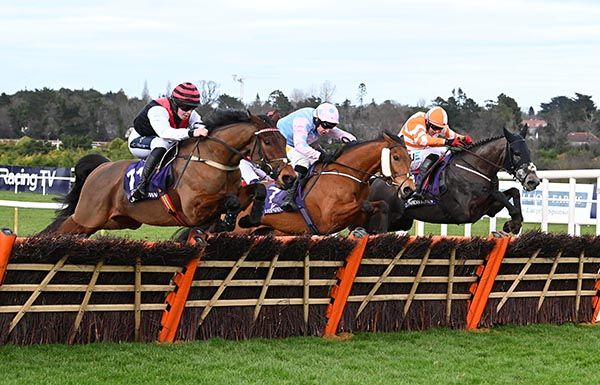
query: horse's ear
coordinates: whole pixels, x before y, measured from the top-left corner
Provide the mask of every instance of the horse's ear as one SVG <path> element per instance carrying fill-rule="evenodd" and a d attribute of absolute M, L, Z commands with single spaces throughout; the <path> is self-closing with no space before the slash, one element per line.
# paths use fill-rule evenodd
<path fill-rule="evenodd" d="M 384 131 L 384 136 L 386 136 L 393 140 L 394 141 L 404 145 L 404 141 L 403 137 L 399 137 L 398 135 L 387 130 Z"/>
<path fill-rule="evenodd" d="M 503 132 L 506 139 L 510 142 L 511 142 L 515 140 L 515 135 L 509 131 L 506 127 L 503 127 Z"/>
<path fill-rule="evenodd" d="M 528 124 L 526 123 L 521 127 L 520 134 L 522 138 L 525 138 L 528 132 Z"/>

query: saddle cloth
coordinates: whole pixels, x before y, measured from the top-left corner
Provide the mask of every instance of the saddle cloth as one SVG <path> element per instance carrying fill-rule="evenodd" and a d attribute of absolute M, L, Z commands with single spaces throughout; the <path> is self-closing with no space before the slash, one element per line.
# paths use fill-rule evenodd
<path fill-rule="evenodd" d="M 265 204 L 263 212 L 264 215 L 280 213 L 284 211 L 281 207 L 283 201 L 287 194 L 287 190 L 282 190 L 278 188 L 275 184 L 270 184 L 267 188 Z"/>
<path fill-rule="evenodd" d="M 148 190 L 148 195 L 147 200 L 157 199 L 160 197 L 160 193 L 167 190 L 171 172 L 172 164 L 171 162 L 152 175 Z M 143 159 L 130 164 L 126 170 L 124 177 L 123 184 L 124 190 L 128 199 L 130 199 L 132 191 L 138 186 L 141 180 L 141 174 L 145 163 Z"/>

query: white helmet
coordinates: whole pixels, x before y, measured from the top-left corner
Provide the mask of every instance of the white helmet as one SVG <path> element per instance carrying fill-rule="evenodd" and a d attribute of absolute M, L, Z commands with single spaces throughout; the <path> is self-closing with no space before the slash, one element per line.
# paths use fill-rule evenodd
<path fill-rule="evenodd" d="M 339 114 L 338 110 L 334 104 L 328 103 L 321 103 L 315 110 L 313 114 L 315 117 L 323 122 L 327 122 L 337 124 L 339 123 Z"/>

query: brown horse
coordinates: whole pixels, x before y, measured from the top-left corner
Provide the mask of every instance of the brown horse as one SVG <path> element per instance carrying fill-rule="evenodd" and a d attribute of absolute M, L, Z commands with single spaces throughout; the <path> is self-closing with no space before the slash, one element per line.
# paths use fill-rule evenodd
<path fill-rule="evenodd" d="M 364 223 L 369 216 L 376 212 L 387 213 L 387 202 L 371 202 L 367 200 L 369 189 L 369 179 L 375 176 L 376 172 L 383 169 L 386 176 L 376 176 L 390 180 L 399 187 L 404 196 L 410 195 L 415 188 L 413 180 L 409 172 L 411 160 L 402 138 L 390 133 L 385 133 L 380 138 L 362 143 L 354 142 L 344 145 L 335 161 L 329 164 L 317 164 L 313 173 L 309 176 L 303 189 L 305 206 L 314 224 L 313 229 L 308 225 L 300 212 L 284 212 L 262 216 L 261 225 L 258 229 L 244 229 L 239 225 L 234 232 L 263 234 L 271 229 L 280 234 L 330 234 L 341 230 L 351 225 Z M 380 223 L 387 226 L 387 218 Z"/>
<path fill-rule="evenodd" d="M 173 205 L 170 213 L 158 199 L 129 203 L 123 188 L 124 172 L 133 161 L 127 160 L 112 162 L 99 155 L 93 154 L 82 158 L 75 167 L 76 179 L 73 187 L 63 201 L 68 205 L 58 212 L 58 217 L 42 232 L 71 233 L 90 235 L 101 229 L 137 228 L 144 224 L 160 226 L 199 226 L 218 219 L 224 210 L 238 214 L 240 205 L 237 195 L 250 199 L 255 189 L 251 186 L 241 193 L 239 163 L 242 157 L 250 156 L 254 161 L 268 167 L 281 186 L 289 186 L 295 178 L 294 170 L 288 165 L 285 150 L 285 140 L 281 134 L 270 126 L 266 120 L 243 111 L 219 111 L 204 122 L 210 133 L 208 137 L 190 139 L 180 142 L 173 166 L 173 179 L 177 182 L 166 191 Z M 252 218 L 248 223 L 257 223 L 260 218 Z"/>

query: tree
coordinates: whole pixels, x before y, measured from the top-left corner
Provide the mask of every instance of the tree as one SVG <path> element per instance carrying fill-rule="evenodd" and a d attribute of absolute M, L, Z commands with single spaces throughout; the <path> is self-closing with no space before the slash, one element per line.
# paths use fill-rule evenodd
<path fill-rule="evenodd" d="M 335 92 L 336 88 L 336 86 L 331 83 L 332 82 L 326 81 L 321 85 L 319 95 L 320 100 L 327 102 L 332 102 L 333 96 Z"/>
<path fill-rule="evenodd" d="M 535 116 L 535 112 L 532 106 L 530 106 L 528 111 L 528 115 L 531 119 L 532 118 Z"/>
<path fill-rule="evenodd" d="M 146 102 L 146 103 L 151 101 L 152 99 L 149 92 L 147 81 L 144 81 L 144 84 L 141 96 L 142 100 Z"/>
<path fill-rule="evenodd" d="M 238 99 L 234 97 L 230 96 L 226 94 L 223 94 L 218 97 L 217 104 L 219 109 L 244 109 L 245 107 L 244 103 L 242 102 Z"/>
<path fill-rule="evenodd" d="M 282 116 L 289 114 L 293 109 L 293 107 L 287 96 L 283 92 L 279 90 L 275 90 L 270 93 L 268 100 L 272 107 L 280 112 Z"/>
<path fill-rule="evenodd" d="M 363 106 L 364 102 L 364 98 L 366 97 L 367 93 L 366 86 L 364 83 L 360 83 L 358 87 L 358 98 L 359 106 Z"/>

